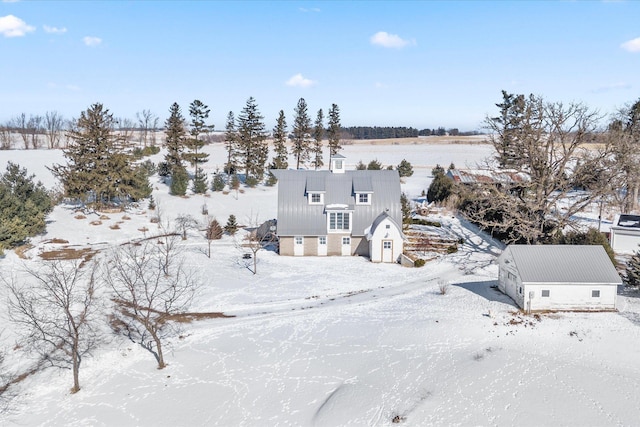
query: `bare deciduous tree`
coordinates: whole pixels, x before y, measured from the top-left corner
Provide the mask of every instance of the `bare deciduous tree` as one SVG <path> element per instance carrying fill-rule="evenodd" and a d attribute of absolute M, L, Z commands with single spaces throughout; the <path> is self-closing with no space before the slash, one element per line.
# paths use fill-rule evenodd
<path fill-rule="evenodd" d="M 47 140 L 49 149 L 59 148 L 62 135 L 63 131 L 64 120 L 63 116 L 56 111 L 46 111 L 44 118 L 44 130 Z"/>
<path fill-rule="evenodd" d="M 140 138 L 140 142 L 142 142 L 145 148 L 148 144 L 155 145 L 155 133 L 158 126 L 159 118 L 149 110 L 143 109 L 142 111 L 136 113 L 136 118 L 138 122 L 138 126 Z"/>
<path fill-rule="evenodd" d="M 27 117 L 25 113 L 21 113 L 15 117 L 11 121 L 11 126 L 20 136 L 23 142 L 25 149 L 29 149 L 28 122 Z"/>
<path fill-rule="evenodd" d="M 8 150 L 12 148 L 12 138 L 11 123 L 9 122 L 0 126 L 0 150 Z"/>
<path fill-rule="evenodd" d="M 83 266 L 79 260 L 67 261 L 45 261 L 35 269 L 26 269 L 33 281 L 18 283 L 15 279 L 8 283 L 9 295 L 9 315 L 11 320 L 23 330 L 23 347 L 28 351 L 36 353 L 53 366 L 71 368 L 73 373 L 73 381 L 72 394 L 80 390 L 79 374 L 82 358 L 96 348 L 99 341 L 99 336 L 96 326 L 99 303 L 99 291 L 95 276 L 97 264 L 91 263 Z"/>
<path fill-rule="evenodd" d="M 158 370 L 166 366 L 163 350 L 163 341 L 176 332 L 174 320 L 187 310 L 192 300 L 197 288 L 193 273 L 184 267 L 184 261 L 177 246 L 158 245 L 149 240 L 139 244 L 131 244 L 119 247 L 112 252 L 107 268 L 102 276 L 113 292 L 113 300 L 115 304 L 115 312 L 112 324 L 114 330 L 123 334 L 153 354 L 158 364 Z M 164 264 L 168 262 L 171 267 Z"/>
<path fill-rule="evenodd" d="M 176 226 L 181 232 L 182 240 L 187 240 L 187 230 L 194 229 L 198 227 L 198 221 L 190 215 L 186 214 L 181 214 L 175 219 Z"/>
<path fill-rule="evenodd" d="M 131 145 L 132 140 L 135 129 L 135 125 L 132 119 L 126 118 L 117 118 L 116 121 L 118 129 L 117 129 L 120 136 L 125 147 L 127 147 Z"/>
<path fill-rule="evenodd" d="M 277 238 L 275 234 L 275 221 L 268 221 L 259 226 L 257 218 L 253 219 L 249 218 L 249 223 L 253 224 L 253 227 L 247 229 L 248 233 L 244 237 L 239 246 L 242 251 L 250 250 L 252 262 L 247 264 L 247 268 L 255 275 L 257 273 L 258 253 L 264 249 L 275 243 Z"/>
<path fill-rule="evenodd" d="M 41 144 L 40 135 L 44 133 L 43 122 L 43 117 L 39 115 L 30 115 L 29 119 L 27 123 L 27 128 L 29 136 L 29 140 L 32 148 L 36 149 L 40 148 Z"/>
<path fill-rule="evenodd" d="M 501 232 L 505 241 L 535 243 L 548 240 L 572 223 L 573 216 L 593 202 L 599 200 L 606 191 L 607 176 L 603 176 L 587 191 L 569 194 L 574 188 L 574 180 L 577 167 L 607 172 L 603 166 L 610 157 L 608 148 L 601 150 L 589 150 L 586 144 L 596 140 L 599 115 L 582 104 L 568 104 L 546 102 L 541 98 L 532 95 L 528 98 L 521 97 L 522 104 L 513 113 L 519 117 L 508 122 L 517 124 L 516 128 L 509 130 L 510 150 L 517 155 L 517 161 L 509 163 L 510 172 L 527 178 L 518 182 L 487 186 L 476 192 L 471 202 L 467 204 L 465 212 L 473 221 L 488 229 Z M 504 151 L 503 136 L 505 118 L 486 118 L 487 127 L 491 130 L 490 139 L 499 154 Z"/>

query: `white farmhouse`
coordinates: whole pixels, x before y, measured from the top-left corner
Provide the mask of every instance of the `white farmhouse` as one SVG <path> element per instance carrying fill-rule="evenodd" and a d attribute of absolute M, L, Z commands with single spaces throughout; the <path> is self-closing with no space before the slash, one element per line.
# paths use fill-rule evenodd
<path fill-rule="evenodd" d="M 331 158 L 330 170 L 272 170 L 278 180 L 278 203 L 277 234 L 279 238 L 279 254 L 293 256 L 344 256 L 359 255 L 369 257 L 372 262 L 397 262 L 403 251 L 403 244 L 400 179 L 397 170 L 346 170 L 344 157 L 338 154 Z"/>
<path fill-rule="evenodd" d="M 612 227 L 610 229 L 610 245 L 615 252 L 630 253 L 634 253 L 640 250 L 640 215 L 620 214 L 615 216 Z"/>
<path fill-rule="evenodd" d="M 602 245 L 509 245 L 498 259 L 499 265 L 499 289 L 513 299 L 518 306 L 528 311 L 559 310 L 563 311 L 580 310 L 589 310 L 600 311 L 616 309 L 617 287 L 623 283 Z"/>

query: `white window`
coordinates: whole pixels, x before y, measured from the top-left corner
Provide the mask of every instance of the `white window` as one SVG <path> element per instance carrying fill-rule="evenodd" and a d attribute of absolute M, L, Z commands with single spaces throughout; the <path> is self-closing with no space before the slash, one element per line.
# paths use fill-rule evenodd
<path fill-rule="evenodd" d="M 335 160 L 335 169 L 342 169 L 343 167 L 343 161 L 341 160 Z"/>
<path fill-rule="evenodd" d="M 323 204 L 323 193 L 309 193 L 308 196 L 309 204 Z"/>
<path fill-rule="evenodd" d="M 351 240 L 350 237 L 342 237 L 342 245 L 349 245 L 351 244 Z"/>
<path fill-rule="evenodd" d="M 299 236 L 296 236 L 294 239 L 295 246 L 296 245 L 303 245 L 303 237 Z"/>
<path fill-rule="evenodd" d="M 391 249 L 392 247 L 392 242 L 390 241 L 384 241 L 383 244 L 383 249 Z"/>
<path fill-rule="evenodd" d="M 318 244 L 321 245 L 325 245 L 327 244 L 327 240 L 326 236 L 322 236 L 318 237 Z"/>
<path fill-rule="evenodd" d="M 600 296 L 600 290 L 592 290 L 592 297 L 595 298 L 599 298 Z"/>
<path fill-rule="evenodd" d="M 350 231 L 351 227 L 350 218 L 350 212 L 329 212 L 329 231 Z"/>
<path fill-rule="evenodd" d="M 371 203 L 371 195 L 368 193 L 357 193 L 356 196 L 356 204 L 361 205 L 370 205 Z"/>
<path fill-rule="evenodd" d="M 550 291 L 548 290 L 542 290 L 541 292 L 541 296 L 544 297 L 549 297 L 550 295 Z"/>

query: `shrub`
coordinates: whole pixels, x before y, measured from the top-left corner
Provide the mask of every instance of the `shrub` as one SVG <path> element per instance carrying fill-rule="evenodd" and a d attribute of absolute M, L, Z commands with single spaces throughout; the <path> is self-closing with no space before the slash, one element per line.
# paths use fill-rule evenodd
<path fill-rule="evenodd" d="M 184 196 L 186 193 L 189 181 L 187 172 L 184 167 L 177 167 L 173 169 L 171 175 L 172 179 L 171 181 L 170 190 L 171 194 L 180 196 Z"/>
<path fill-rule="evenodd" d="M 441 280 L 439 281 L 438 282 L 438 286 L 439 292 L 441 295 L 445 295 L 447 294 L 449 289 L 449 285 L 446 281 L 442 280 Z"/>
<path fill-rule="evenodd" d="M 213 179 L 211 189 L 216 192 L 219 192 L 223 190 L 225 186 L 225 182 L 224 177 L 220 174 L 216 174 Z"/>
<path fill-rule="evenodd" d="M 427 220 L 419 218 L 412 218 L 411 221 L 412 224 L 422 225 L 426 226 L 441 227 L 442 225 L 440 222 Z"/>
<path fill-rule="evenodd" d="M 370 161 L 367 166 L 367 170 L 381 170 L 382 168 L 382 164 L 376 159 Z"/>
<path fill-rule="evenodd" d="M 448 254 L 452 254 L 458 252 L 458 248 L 456 244 L 449 246 L 446 251 L 447 253 Z"/>
<path fill-rule="evenodd" d="M 245 184 L 250 187 L 253 188 L 257 186 L 259 181 L 258 180 L 256 177 L 252 176 L 247 176 L 245 180 Z"/>
<path fill-rule="evenodd" d="M 414 261 L 414 267 L 423 267 L 426 263 L 427 262 L 423 259 L 419 258 Z"/>

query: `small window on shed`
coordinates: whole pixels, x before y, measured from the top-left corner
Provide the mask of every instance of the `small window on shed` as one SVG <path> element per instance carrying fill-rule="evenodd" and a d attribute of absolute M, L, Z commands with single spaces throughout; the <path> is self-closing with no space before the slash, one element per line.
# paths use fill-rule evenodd
<path fill-rule="evenodd" d="M 548 290 L 542 290 L 541 292 L 541 296 L 544 297 L 549 297 L 550 295 L 550 291 Z"/>
<path fill-rule="evenodd" d="M 519 294 L 522 295 L 523 294 L 523 290 L 522 287 L 519 287 Z"/>
<path fill-rule="evenodd" d="M 592 290 L 592 297 L 595 298 L 599 298 L 600 296 L 600 290 Z"/>

